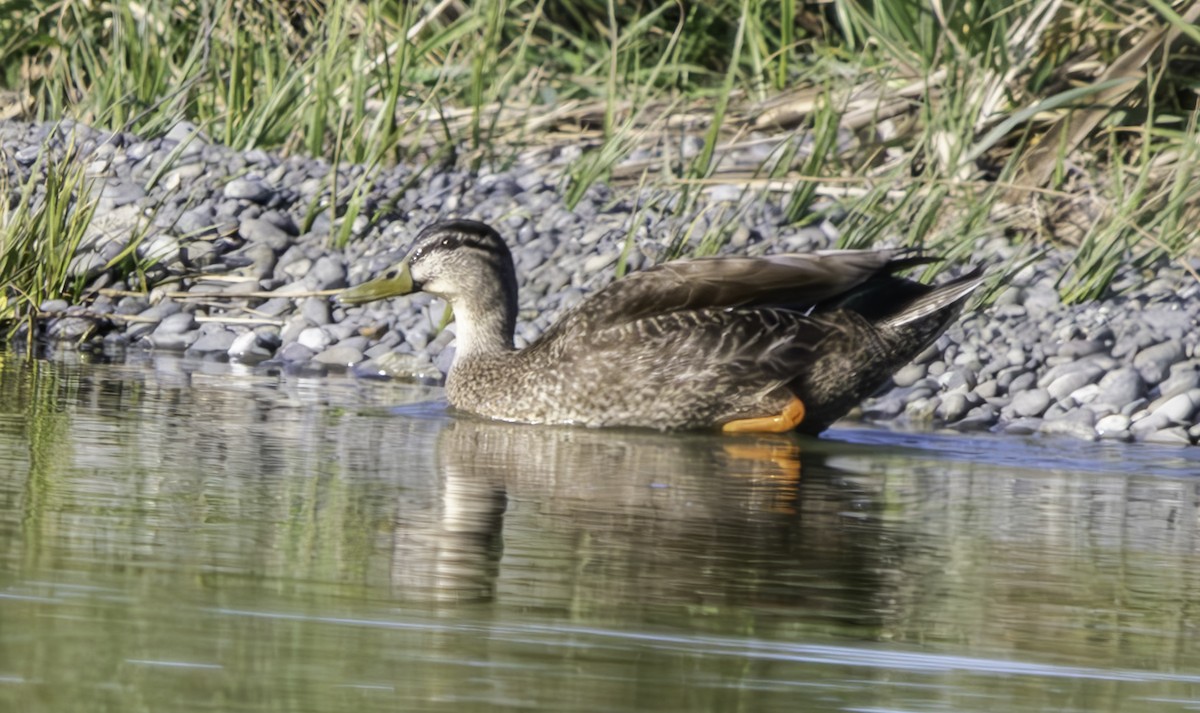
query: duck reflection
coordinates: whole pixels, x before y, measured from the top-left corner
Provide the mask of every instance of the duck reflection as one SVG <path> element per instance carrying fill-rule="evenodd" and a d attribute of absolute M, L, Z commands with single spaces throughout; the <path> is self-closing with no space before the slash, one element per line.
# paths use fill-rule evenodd
<path fill-rule="evenodd" d="M 437 439 L 435 461 L 440 480 L 436 504 L 422 512 L 402 514 L 395 533 L 393 581 L 401 594 L 460 600 L 499 600 L 523 607 L 588 610 L 669 605 L 696 608 L 733 604 L 772 608 L 815 607 L 834 597 L 874 597 L 882 555 L 867 494 L 824 463 L 820 453 L 801 454 L 800 441 L 787 437 L 741 438 L 537 427 L 461 419 L 447 424 Z M 830 610 L 870 612 L 841 604 Z"/>

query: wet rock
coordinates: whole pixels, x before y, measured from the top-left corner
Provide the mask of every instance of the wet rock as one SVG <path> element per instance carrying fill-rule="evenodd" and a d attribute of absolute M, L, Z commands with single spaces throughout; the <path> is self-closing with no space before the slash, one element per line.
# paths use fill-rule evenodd
<path fill-rule="evenodd" d="M 1129 417 L 1119 414 L 1112 414 L 1104 417 L 1098 420 L 1095 425 L 1095 430 L 1101 438 L 1109 440 L 1118 440 L 1125 441 L 1133 439 L 1129 429 L 1131 424 Z"/>
<path fill-rule="evenodd" d="M 969 407 L 968 400 L 964 393 L 958 392 L 951 392 L 942 397 L 941 401 L 936 410 L 936 415 L 945 422 L 954 422 L 960 420 L 966 413 Z"/>
<path fill-rule="evenodd" d="M 201 327 L 199 331 L 199 337 L 188 348 L 189 352 L 206 353 L 217 352 L 226 353 L 232 345 L 235 339 L 234 333 L 222 325 L 209 324 Z"/>
<path fill-rule="evenodd" d="M 279 358 L 286 363 L 309 362 L 315 354 L 314 350 L 304 345 L 297 342 L 293 342 L 284 346 L 278 353 Z"/>
<path fill-rule="evenodd" d="M 144 338 L 150 348 L 171 351 L 184 351 L 199 338 L 199 329 L 192 329 L 184 332 L 160 332 L 156 330 Z"/>
<path fill-rule="evenodd" d="M 322 364 L 344 366 L 349 367 L 362 361 L 364 356 L 361 351 L 353 347 L 342 344 L 338 344 L 323 351 L 314 357 L 314 361 Z"/>
<path fill-rule="evenodd" d="M 1038 432 L 1042 424 L 1042 420 L 1035 418 L 1020 418 L 1009 422 L 1002 427 L 1005 433 L 1016 435 L 1029 435 Z"/>
<path fill-rule="evenodd" d="M 1171 426 L 1171 420 L 1164 415 L 1144 413 L 1141 416 L 1135 415 L 1130 427 L 1130 431 L 1137 440 L 1143 440 L 1148 434 Z"/>
<path fill-rule="evenodd" d="M 1060 418 L 1052 420 L 1044 420 L 1039 428 L 1042 433 L 1053 435 L 1066 435 L 1085 440 L 1096 440 L 1098 436 L 1095 427 L 1095 417 L 1089 410 L 1081 408 L 1066 413 Z"/>
<path fill-rule="evenodd" d="M 1170 427 L 1146 433 L 1140 440 L 1147 443 L 1166 445 L 1179 445 L 1184 446 L 1192 444 L 1192 439 L 1184 428 L 1180 427 Z"/>
<path fill-rule="evenodd" d="M 421 383 L 439 383 L 442 379 L 442 373 L 428 358 L 411 354 L 389 353 L 354 366 L 353 372 L 360 377 L 387 378 L 398 378 L 415 381 Z"/>
<path fill-rule="evenodd" d="M 241 362 L 256 363 L 268 359 L 272 351 L 259 344 L 259 336 L 253 332 L 245 332 L 236 336 L 228 348 L 227 353 L 230 358 Z"/>
<path fill-rule="evenodd" d="M 51 320 L 47 327 L 47 336 L 53 339 L 71 343 L 77 342 L 92 333 L 96 328 L 96 320 L 69 316 Z"/>

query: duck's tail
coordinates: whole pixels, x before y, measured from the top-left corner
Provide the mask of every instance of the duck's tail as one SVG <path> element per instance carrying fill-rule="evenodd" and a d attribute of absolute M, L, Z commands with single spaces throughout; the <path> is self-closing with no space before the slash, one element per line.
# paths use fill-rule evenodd
<path fill-rule="evenodd" d="M 982 268 L 977 267 L 970 272 L 948 283 L 927 289 L 906 303 L 899 309 L 880 319 L 877 324 L 880 328 L 898 330 L 910 328 L 914 323 L 920 323 L 929 321 L 947 323 L 956 316 L 965 302 L 986 280 Z M 935 327 L 939 334 L 942 327 Z M 936 314 L 942 319 L 933 319 Z"/>

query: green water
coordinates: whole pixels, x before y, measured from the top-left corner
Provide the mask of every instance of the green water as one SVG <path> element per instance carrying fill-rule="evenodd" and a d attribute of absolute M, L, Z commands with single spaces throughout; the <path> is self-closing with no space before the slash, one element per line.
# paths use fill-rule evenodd
<path fill-rule="evenodd" d="M 340 378 L 310 379 L 165 358 L 120 366 L 22 360 L 0 352 L 0 711 L 654 711 L 1198 711 L 1200 702 L 1200 457 L 1188 451 L 1043 440 L 840 430 L 822 440 L 731 438 L 512 426 L 451 417 L 436 403 L 437 390 Z"/>

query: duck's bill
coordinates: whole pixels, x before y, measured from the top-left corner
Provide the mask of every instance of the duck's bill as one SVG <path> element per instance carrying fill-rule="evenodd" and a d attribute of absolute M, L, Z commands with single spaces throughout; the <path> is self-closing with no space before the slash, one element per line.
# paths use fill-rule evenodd
<path fill-rule="evenodd" d="M 355 305 L 382 299 L 409 294 L 413 292 L 414 288 L 409 266 L 407 260 L 378 278 L 347 289 L 340 293 L 337 297 L 338 301 L 344 304 Z"/>

